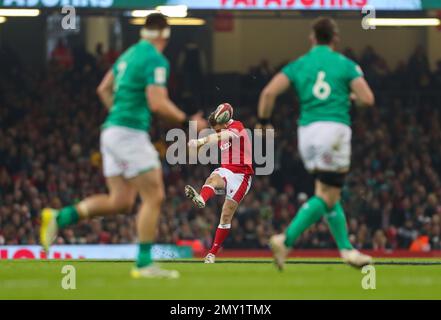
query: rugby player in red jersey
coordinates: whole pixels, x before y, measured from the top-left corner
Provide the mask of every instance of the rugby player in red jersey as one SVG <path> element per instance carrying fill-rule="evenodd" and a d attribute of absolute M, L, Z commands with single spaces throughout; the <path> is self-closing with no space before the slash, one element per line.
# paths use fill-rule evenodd
<path fill-rule="evenodd" d="M 209 124 L 217 132 L 203 138 L 190 140 L 188 144 L 191 147 L 200 147 L 206 144 L 217 143 L 221 151 L 221 166 L 213 171 L 206 181 L 199 193 L 192 187 L 188 185 L 185 188 L 185 194 L 189 198 L 200 208 L 204 208 L 207 201 L 215 195 L 217 190 L 225 190 L 225 199 L 219 223 L 212 246 L 205 258 L 205 263 L 214 263 L 216 254 L 229 234 L 232 219 L 240 203 L 250 189 L 252 177 L 254 173 L 252 166 L 252 148 L 249 136 L 241 121 L 232 119 L 233 109 L 229 104 L 225 103 L 220 105 L 208 118 Z"/>

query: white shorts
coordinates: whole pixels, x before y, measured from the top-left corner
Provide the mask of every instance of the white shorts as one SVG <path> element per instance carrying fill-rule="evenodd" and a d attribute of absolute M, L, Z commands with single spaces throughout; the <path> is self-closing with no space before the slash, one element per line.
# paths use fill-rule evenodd
<path fill-rule="evenodd" d="M 322 121 L 324 122 L 315 122 L 306 126 L 300 126 L 298 129 L 298 139 L 299 151 L 305 166 L 308 171 L 312 172 L 317 170 L 335 172 L 348 170 L 350 166 L 351 150 L 351 141 L 352 131 L 350 127 L 341 123 Z"/>
<path fill-rule="evenodd" d="M 122 176 L 128 179 L 133 178 L 144 172 L 161 167 L 158 153 L 152 144 L 148 133 L 138 130 L 122 127 L 115 126 L 104 129 L 101 133 L 100 142 L 102 158 L 103 158 L 103 172 L 105 177 L 109 177 Z"/>
<path fill-rule="evenodd" d="M 250 188 L 252 180 L 251 175 L 245 174 L 234 173 L 228 169 L 224 168 L 216 168 L 211 174 L 216 174 L 222 177 L 225 183 L 225 191 L 226 199 L 232 200 L 236 202 L 236 203 L 240 203 L 245 196 L 248 192 Z"/>

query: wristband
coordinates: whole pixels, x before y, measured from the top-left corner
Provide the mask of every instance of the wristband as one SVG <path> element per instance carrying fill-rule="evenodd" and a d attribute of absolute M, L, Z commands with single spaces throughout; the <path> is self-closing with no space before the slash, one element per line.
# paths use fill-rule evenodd
<path fill-rule="evenodd" d="M 201 138 L 197 140 L 198 142 L 198 146 L 200 146 L 205 145 L 208 141 L 208 137 L 203 137 L 205 138 Z"/>

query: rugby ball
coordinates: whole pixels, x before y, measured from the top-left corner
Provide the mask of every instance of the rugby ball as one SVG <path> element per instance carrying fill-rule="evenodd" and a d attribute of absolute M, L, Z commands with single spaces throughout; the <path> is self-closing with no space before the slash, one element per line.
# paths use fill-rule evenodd
<path fill-rule="evenodd" d="M 216 123 L 221 124 L 225 123 L 232 119 L 233 115 L 233 110 L 232 106 L 228 103 L 223 103 L 218 106 L 214 113 L 214 118 L 216 122 Z"/>

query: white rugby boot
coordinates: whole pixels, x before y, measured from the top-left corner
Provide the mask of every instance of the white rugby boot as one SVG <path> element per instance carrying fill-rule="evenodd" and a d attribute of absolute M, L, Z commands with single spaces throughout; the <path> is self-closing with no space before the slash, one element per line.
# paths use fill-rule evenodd
<path fill-rule="evenodd" d="M 215 255 L 211 253 L 208 253 L 205 258 L 204 261 L 205 264 L 211 264 L 215 263 Z"/>
<path fill-rule="evenodd" d="M 273 255 L 275 264 L 280 271 L 284 270 L 283 269 L 284 264 L 289 252 L 289 248 L 285 246 L 285 242 L 284 244 L 286 238 L 285 234 L 279 234 L 271 237 L 269 242 Z"/>
<path fill-rule="evenodd" d="M 205 201 L 195 189 L 189 185 L 186 185 L 185 188 L 185 195 L 195 203 L 197 207 L 202 208 L 206 207 L 205 206 Z"/>
<path fill-rule="evenodd" d="M 132 278 L 138 279 L 143 278 L 160 278 L 175 279 L 179 278 L 180 275 L 178 271 L 174 270 L 169 270 L 163 269 L 155 265 L 151 265 L 146 267 L 140 268 L 136 268 L 132 269 L 131 274 Z"/>
<path fill-rule="evenodd" d="M 353 249 L 351 250 L 342 250 L 341 249 L 340 254 L 344 262 L 356 268 L 361 268 L 365 266 L 373 263 L 372 257 L 361 253 L 357 250 Z"/>

